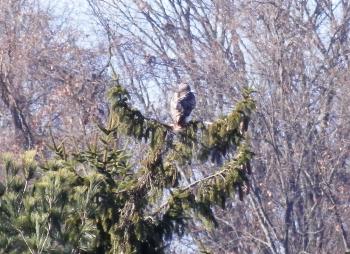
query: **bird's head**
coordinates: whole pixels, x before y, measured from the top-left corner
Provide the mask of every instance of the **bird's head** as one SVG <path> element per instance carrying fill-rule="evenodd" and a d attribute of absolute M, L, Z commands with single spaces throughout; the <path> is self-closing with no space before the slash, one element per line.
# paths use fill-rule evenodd
<path fill-rule="evenodd" d="M 180 83 L 178 86 L 178 87 L 177 91 L 180 92 L 190 92 L 191 90 L 191 88 L 189 84 L 185 83 Z"/>

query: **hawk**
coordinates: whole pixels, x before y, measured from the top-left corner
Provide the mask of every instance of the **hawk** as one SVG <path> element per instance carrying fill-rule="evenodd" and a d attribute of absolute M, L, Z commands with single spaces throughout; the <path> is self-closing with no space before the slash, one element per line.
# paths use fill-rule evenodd
<path fill-rule="evenodd" d="M 189 85 L 185 83 L 180 83 L 177 88 L 176 92 L 175 92 L 171 101 L 171 116 L 173 120 L 174 124 L 173 128 L 176 130 L 182 129 L 185 126 L 192 111 L 195 108 L 196 102 L 195 96 L 191 89 Z"/>

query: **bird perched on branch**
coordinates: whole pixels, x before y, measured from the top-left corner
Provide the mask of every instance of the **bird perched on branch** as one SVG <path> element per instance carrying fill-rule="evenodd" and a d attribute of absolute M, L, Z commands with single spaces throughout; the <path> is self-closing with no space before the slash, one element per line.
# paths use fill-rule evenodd
<path fill-rule="evenodd" d="M 185 83 L 180 83 L 177 88 L 176 92 L 175 92 L 171 101 L 171 116 L 173 120 L 174 123 L 173 128 L 175 130 L 179 130 L 183 129 L 186 125 L 189 117 L 193 109 L 195 108 L 196 102 L 195 96 L 190 87 L 189 84 Z"/>

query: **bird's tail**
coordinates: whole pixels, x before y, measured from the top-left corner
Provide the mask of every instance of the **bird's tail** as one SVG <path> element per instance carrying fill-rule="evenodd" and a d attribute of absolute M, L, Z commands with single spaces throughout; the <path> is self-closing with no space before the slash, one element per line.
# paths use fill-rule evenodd
<path fill-rule="evenodd" d="M 177 122 L 177 126 L 178 125 L 182 128 L 184 128 L 186 125 L 186 117 L 182 115 L 182 116 L 179 117 Z"/>

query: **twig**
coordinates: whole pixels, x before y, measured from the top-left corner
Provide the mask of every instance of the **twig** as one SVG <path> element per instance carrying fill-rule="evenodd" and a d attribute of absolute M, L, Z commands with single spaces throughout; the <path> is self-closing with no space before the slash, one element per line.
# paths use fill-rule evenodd
<path fill-rule="evenodd" d="M 31 249 L 29 245 L 24 236 L 22 231 L 16 228 L 15 227 L 16 231 L 18 231 L 23 239 L 31 254 L 34 254 L 33 250 Z"/>

